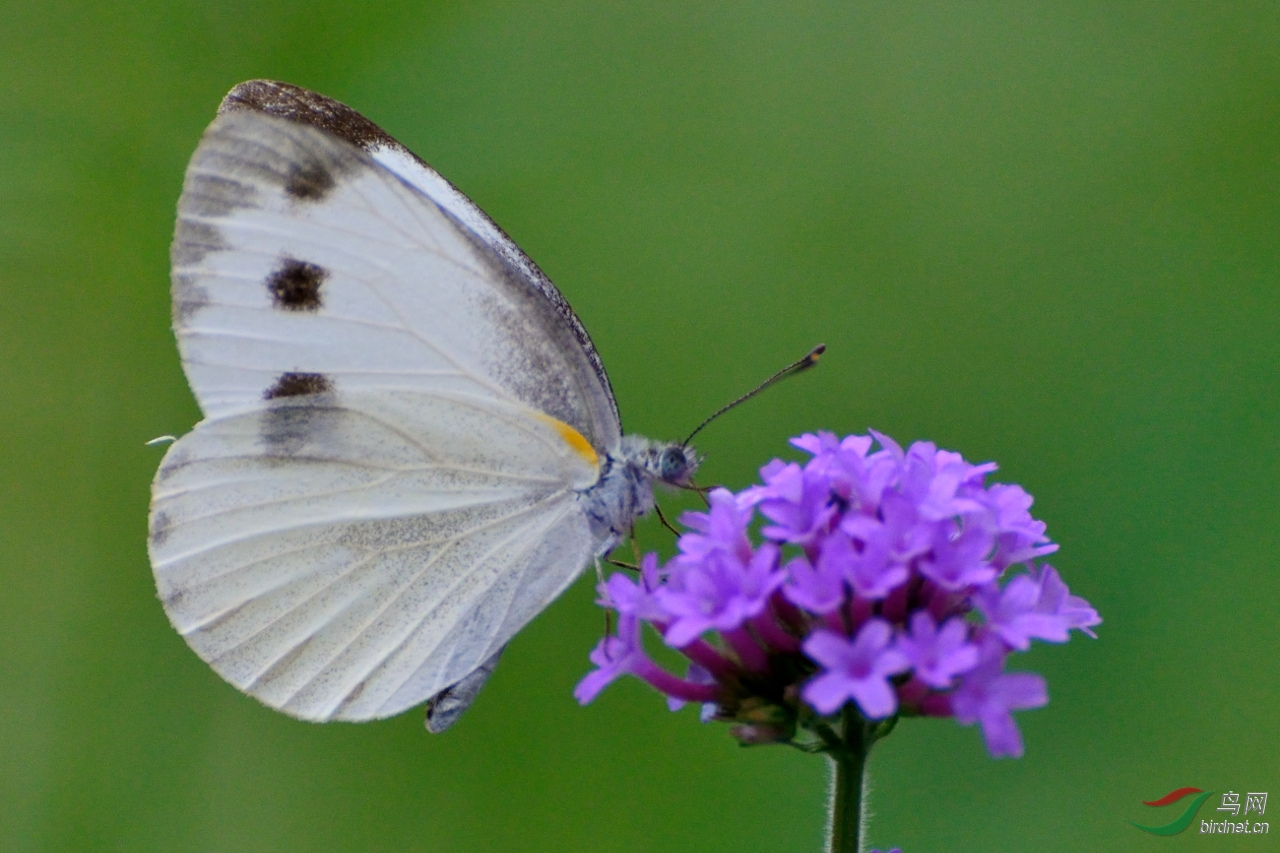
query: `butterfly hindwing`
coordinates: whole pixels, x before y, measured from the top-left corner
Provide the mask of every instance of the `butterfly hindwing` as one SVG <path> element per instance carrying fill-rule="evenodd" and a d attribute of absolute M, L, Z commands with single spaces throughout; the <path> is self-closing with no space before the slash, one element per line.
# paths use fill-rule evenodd
<path fill-rule="evenodd" d="M 273 707 L 305 719 L 367 719 L 395 714 L 453 685 L 495 655 L 516 631 L 559 594 L 587 562 L 597 544 L 576 504 L 574 485 L 589 482 L 595 473 L 546 422 L 519 409 L 475 398 L 404 394 L 393 400 L 353 396 L 345 403 L 318 395 L 281 400 L 255 411 L 208 419 L 171 448 L 157 476 L 153 500 L 151 555 L 161 599 L 176 629 L 226 680 Z"/>

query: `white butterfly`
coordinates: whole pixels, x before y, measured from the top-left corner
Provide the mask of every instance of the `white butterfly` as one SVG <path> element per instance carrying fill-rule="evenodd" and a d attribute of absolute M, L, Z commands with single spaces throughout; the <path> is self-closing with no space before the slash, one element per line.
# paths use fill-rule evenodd
<path fill-rule="evenodd" d="M 170 448 L 153 483 L 149 549 L 160 598 L 175 629 L 224 679 L 273 708 L 307 720 L 365 720 L 390 716 L 430 698 L 427 727 L 439 732 L 456 720 L 489 676 L 504 645 L 653 507 L 653 481 L 684 485 L 699 462 L 691 448 L 622 435 L 616 404 L 599 356 L 576 315 L 548 279 L 492 221 L 448 182 L 370 121 L 336 101 L 280 82 L 250 81 L 231 90 L 192 157 L 181 196 L 172 253 L 174 325 L 186 374 L 206 418 Z"/>

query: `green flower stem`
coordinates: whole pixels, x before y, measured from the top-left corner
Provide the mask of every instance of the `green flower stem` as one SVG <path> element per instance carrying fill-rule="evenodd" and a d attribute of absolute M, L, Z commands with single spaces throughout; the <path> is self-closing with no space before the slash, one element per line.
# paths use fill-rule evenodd
<path fill-rule="evenodd" d="M 842 716 L 842 741 L 839 747 L 828 752 L 829 759 L 832 763 L 833 782 L 831 791 L 828 853 L 861 853 L 864 824 L 863 805 L 866 763 L 870 748 L 876 738 L 871 724 L 866 723 L 853 708 L 846 706 Z"/>

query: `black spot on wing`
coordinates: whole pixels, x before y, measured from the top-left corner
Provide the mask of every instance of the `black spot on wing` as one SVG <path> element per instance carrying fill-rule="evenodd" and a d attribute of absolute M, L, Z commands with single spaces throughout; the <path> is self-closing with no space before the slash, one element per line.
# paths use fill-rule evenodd
<path fill-rule="evenodd" d="M 329 393 L 333 390 L 332 382 L 323 374 L 316 373 L 284 372 L 271 387 L 264 392 L 263 399 L 268 400 L 309 395 Z"/>
<path fill-rule="evenodd" d="M 321 308 L 323 303 L 321 285 L 328 276 L 328 271 L 318 265 L 285 257 L 279 268 L 268 277 L 265 283 L 275 307 L 286 310 L 315 312 Z"/>
<path fill-rule="evenodd" d="M 318 160 L 311 159 L 292 164 L 286 178 L 284 188 L 287 194 L 294 200 L 305 202 L 316 202 L 321 200 L 337 185 L 334 176 L 326 166 Z"/>

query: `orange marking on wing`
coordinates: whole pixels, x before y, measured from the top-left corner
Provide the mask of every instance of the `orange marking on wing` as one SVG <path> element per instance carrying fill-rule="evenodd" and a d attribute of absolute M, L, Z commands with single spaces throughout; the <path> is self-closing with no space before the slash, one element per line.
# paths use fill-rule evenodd
<path fill-rule="evenodd" d="M 598 455 L 590 443 L 573 427 L 553 417 L 540 413 L 539 416 L 554 428 L 557 432 L 576 453 L 593 466 L 599 466 Z"/>

